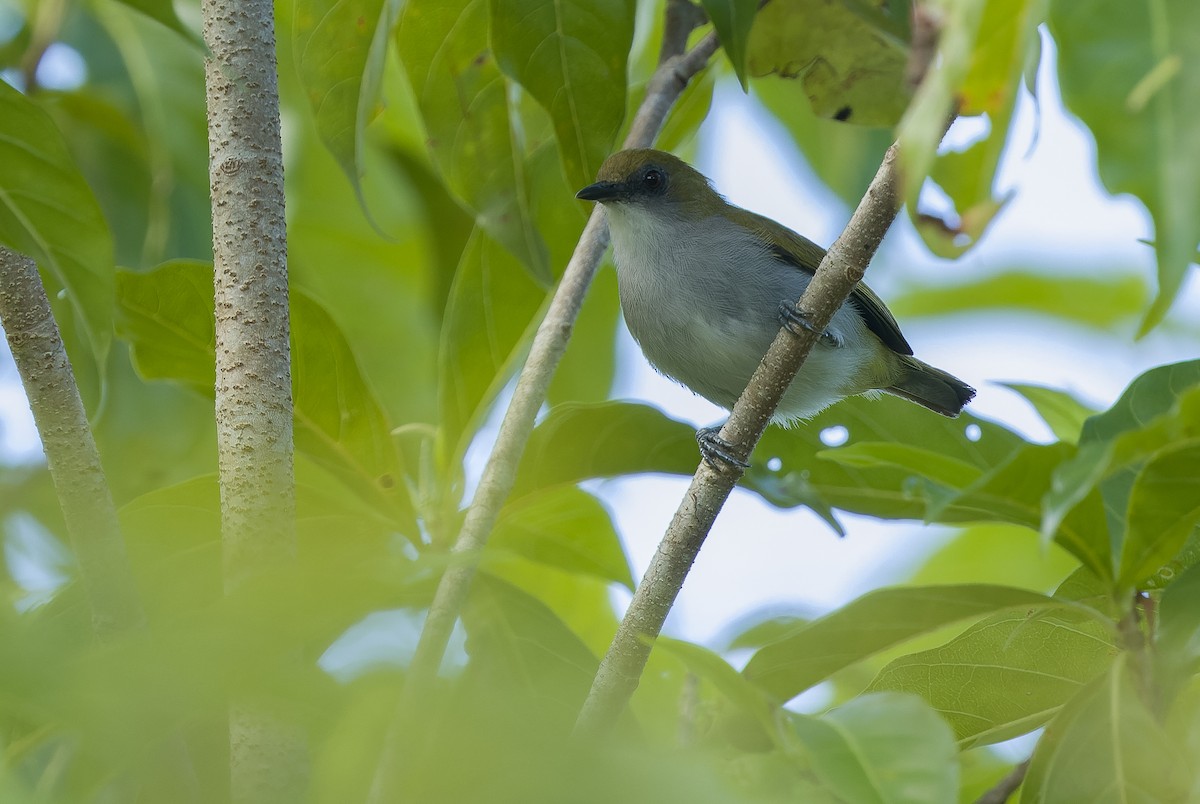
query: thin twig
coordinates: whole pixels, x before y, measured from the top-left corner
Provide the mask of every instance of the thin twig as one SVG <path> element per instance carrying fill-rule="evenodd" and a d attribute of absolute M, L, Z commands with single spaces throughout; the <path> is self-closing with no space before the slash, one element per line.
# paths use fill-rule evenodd
<path fill-rule="evenodd" d="M 977 799 L 975 804 L 1005 804 L 1016 790 L 1021 786 L 1029 769 L 1031 760 L 1027 759 L 1016 766 L 990 789 Z"/>
<path fill-rule="evenodd" d="M 127 558 L 115 506 L 67 355 L 34 260 L 0 246 L 0 318 L 38 430 L 91 609 L 95 633 L 101 638 L 143 624 L 144 618 Z"/>
<path fill-rule="evenodd" d="M 584 297 L 608 244 L 608 232 L 602 208 L 596 207 L 589 218 L 543 320 L 536 333 L 497 438 L 452 552 L 461 557 L 477 553 L 485 544 L 515 480 L 516 471 L 553 376 L 565 350 Z M 386 789 L 397 768 L 406 716 L 428 692 L 440 666 L 451 632 L 465 601 L 475 569 L 473 562 L 465 559 L 449 565 L 434 595 L 405 683 L 398 709 L 387 732 L 368 801 L 377 803 L 389 800 Z M 669 111 L 690 80 L 705 67 L 719 45 L 715 34 L 710 34 L 685 54 L 686 35 L 664 38 L 663 53 L 624 143 L 625 148 L 650 146 L 660 130 Z M 668 14 L 688 13 L 676 6 L 687 5 L 686 0 L 675 0 L 668 4 Z"/>
<path fill-rule="evenodd" d="M 899 210 L 897 146 L 889 148 L 876 175 L 845 229 L 827 252 L 797 307 L 814 328 L 797 336 L 782 328 L 720 432 L 720 437 L 734 446 L 733 455 L 746 460 L 759 440 L 779 402 L 823 330 L 863 276 L 867 266 Z M 596 676 L 575 727 L 578 735 L 603 733 L 618 719 L 636 688 L 653 644 L 719 511 L 743 473 L 741 469 L 718 471 L 702 461 L 633 599 Z"/>

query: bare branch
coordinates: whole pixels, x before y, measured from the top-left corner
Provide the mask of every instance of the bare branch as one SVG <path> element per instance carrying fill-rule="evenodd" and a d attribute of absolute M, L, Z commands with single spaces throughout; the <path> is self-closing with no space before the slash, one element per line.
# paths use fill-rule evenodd
<path fill-rule="evenodd" d="M 216 371 L 215 399 L 222 520 L 222 562 L 227 592 L 266 570 L 293 560 L 295 549 L 295 505 L 285 211 L 273 5 L 271 0 L 202 0 L 203 35 L 210 52 L 205 64 L 212 205 L 215 296 Z M 230 784 L 233 803 L 295 801 L 304 798 L 307 761 L 302 733 L 258 700 L 233 701 L 230 712 Z"/>
<path fill-rule="evenodd" d="M 603 210 L 597 206 L 590 216 L 532 344 L 494 446 L 452 552 L 462 557 L 478 551 L 485 545 L 503 505 L 512 488 L 520 460 L 555 371 L 562 358 L 585 295 L 609 241 Z M 371 802 L 390 801 L 386 788 L 400 758 L 405 714 L 425 695 L 440 666 L 453 626 L 465 601 L 474 572 L 474 563 L 464 560 L 450 564 L 438 586 L 407 677 L 398 710 L 386 736 L 369 798 Z M 687 36 L 676 34 L 664 40 L 662 56 L 623 147 L 650 147 L 661 128 L 669 111 L 690 80 L 705 67 L 719 45 L 715 33 L 705 37 L 690 52 L 682 52 Z M 672 0 L 667 9 L 687 1 Z"/>
<path fill-rule="evenodd" d="M 779 402 L 825 327 L 863 276 L 867 266 L 899 210 L 898 179 L 896 165 L 897 147 L 893 144 L 844 231 L 826 253 L 814 277 L 798 303 L 798 309 L 814 328 L 797 336 L 782 328 L 719 434 L 733 446 L 733 455 L 746 460 L 759 440 Z M 596 734 L 607 730 L 619 717 L 636 688 L 653 644 L 715 519 L 742 473 L 740 469 L 717 471 L 702 461 L 639 587 L 604 659 L 576 724 L 576 734 Z"/>
<path fill-rule="evenodd" d="M 99 638 L 142 624 L 144 620 L 126 554 L 115 507 L 69 361 L 34 260 L 0 246 L 0 318 L 39 433 L 92 612 L 94 629 Z"/>

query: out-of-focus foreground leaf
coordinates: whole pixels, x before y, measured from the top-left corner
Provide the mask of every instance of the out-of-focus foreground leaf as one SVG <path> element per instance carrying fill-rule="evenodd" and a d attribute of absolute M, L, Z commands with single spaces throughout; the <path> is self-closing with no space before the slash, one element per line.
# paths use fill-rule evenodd
<path fill-rule="evenodd" d="M 1194 98 L 1200 95 L 1200 4 L 1183 0 L 1130 4 L 1114 0 L 1053 0 L 1048 21 L 1058 49 L 1058 72 L 1064 104 L 1088 126 L 1096 139 L 1098 171 L 1105 186 L 1112 194 L 1131 193 L 1141 200 L 1154 220 L 1159 292 L 1142 323 L 1142 333 L 1158 325 L 1177 296 L 1200 237 L 1200 109 Z"/>

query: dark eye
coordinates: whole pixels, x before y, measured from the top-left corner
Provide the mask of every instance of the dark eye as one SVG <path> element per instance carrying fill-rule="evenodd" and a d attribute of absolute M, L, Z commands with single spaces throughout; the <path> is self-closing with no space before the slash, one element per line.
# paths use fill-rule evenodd
<path fill-rule="evenodd" d="M 650 168 L 644 173 L 642 181 L 645 188 L 653 192 L 659 191 L 666 186 L 666 177 L 662 171 L 657 168 Z"/>

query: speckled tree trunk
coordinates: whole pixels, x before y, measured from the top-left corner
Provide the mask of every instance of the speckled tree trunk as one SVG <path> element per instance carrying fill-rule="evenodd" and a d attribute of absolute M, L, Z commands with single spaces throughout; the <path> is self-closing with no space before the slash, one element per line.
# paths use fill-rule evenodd
<path fill-rule="evenodd" d="M 295 552 L 292 410 L 289 343 L 285 210 L 273 10 L 271 0 L 202 0 L 204 39 L 211 52 L 206 67 L 215 282 L 216 364 L 215 394 L 222 518 L 223 571 L 227 593 L 264 570 L 292 560 Z M 242 700 L 233 703 L 230 716 L 231 792 L 233 802 L 299 801 L 304 797 L 306 760 L 300 732 L 259 702 Z"/>
<path fill-rule="evenodd" d="M 114 504 L 63 343 L 35 263 L 27 257 L 0 246 L 0 316 L 42 443 L 91 610 L 96 634 L 100 638 L 141 623 L 143 618 L 127 559 Z"/>

